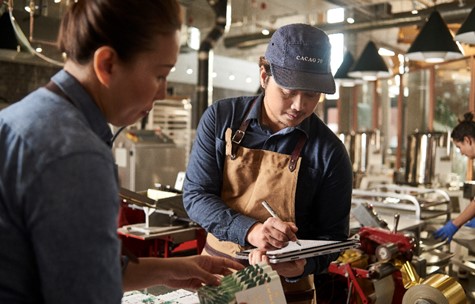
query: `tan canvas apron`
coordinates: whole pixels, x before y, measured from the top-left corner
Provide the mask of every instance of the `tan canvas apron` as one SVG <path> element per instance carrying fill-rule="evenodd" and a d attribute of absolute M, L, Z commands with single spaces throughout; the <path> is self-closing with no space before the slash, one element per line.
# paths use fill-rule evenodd
<path fill-rule="evenodd" d="M 250 149 L 238 146 L 250 121 L 245 121 L 232 139 L 232 129 L 227 129 L 225 134 L 226 144 L 226 155 L 221 198 L 230 208 L 263 222 L 270 216 L 268 212 L 260 203 L 264 200 L 268 201 L 282 220 L 295 222 L 295 211 L 294 204 L 298 173 L 300 165 L 300 152 L 306 139 L 303 133 L 291 156 L 270 151 Z M 295 283 L 282 282 L 288 303 L 316 303 L 314 293 L 313 276 L 307 276 Z M 246 248 L 234 243 L 220 240 L 209 233 L 203 253 L 207 254 L 234 257 L 236 252 Z"/>

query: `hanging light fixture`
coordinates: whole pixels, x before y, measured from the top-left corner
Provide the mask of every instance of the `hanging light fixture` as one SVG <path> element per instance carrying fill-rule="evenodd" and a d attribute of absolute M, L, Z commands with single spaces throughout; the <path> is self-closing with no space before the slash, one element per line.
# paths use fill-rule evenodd
<path fill-rule="evenodd" d="M 344 87 L 351 87 L 355 86 L 359 81 L 360 83 L 359 79 L 353 78 L 351 78 L 348 74 L 348 73 L 352 67 L 355 61 L 353 55 L 348 51 L 347 51 L 344 56 L 343 60 L 340 66 L 336 72 L 334 76 L 335 81 L 341 86 Z"/>
<path fill-rule="evenodd" d="M 469 44 L 475 44 L 475 6 L 471 11 L 466 19 L 463 23 L 459 30 L 457 32 L 454 38 L 457 41 Z"/>
<path fill-rule="evenodd" d="M 348 73 L 349 76 L 355 78 L 361 78 L 368 81 L 373 81 L 379 78 L 387 77 L 391 75 L 385 62 L 383 58 L 379 55 L 378 50 L 373 41 L 369 41 L 358 59 L 353 67 Z"/>
<path fill-rule="evenodd" d="M 410 60 L 432 62 L 441 62 L 448 60 L 457 59 L 463 57 L 463 54 L 454 40 L 446 24 L 437 10 L 434 10 L 429 17 L 429 18 L 408 50 L 405 56 Z"/>

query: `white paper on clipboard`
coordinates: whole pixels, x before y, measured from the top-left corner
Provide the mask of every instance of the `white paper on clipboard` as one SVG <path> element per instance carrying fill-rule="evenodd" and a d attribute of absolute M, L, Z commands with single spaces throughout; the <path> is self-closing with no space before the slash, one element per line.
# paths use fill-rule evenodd
<path fill-rule="evenodd" d="M 334 253 L 340 252 L 347 249 L 358 247 L 360 243 L 355 238 L 342 241 L 326 240 L 299 240 L 301 247 L 295 242 L 289 242 L 289 245 L 279 250 L 269 251 L 266 253 L 269 258 L 269 263 L 278 263 L 291 261 Z"/>
<path fill-rule="evenodd" d="M 294 242 L 289 242 L 289 245 L 283 248 L 277 250 L 269 251 L 265 254 L 269 257 L 269 263 L 278 263 L 291 261 L 328 254 L 340 252 L 347 249 L 359 247 L 359 243 L 357 239 L 350 239 L 342 241 L 328 240 L 305 240 L 299 239 L 301 246 Z M 246 258 L 251 250 L 247 250 L 239 253 L 238 252 L 236 257 L 241 258 Z"/>

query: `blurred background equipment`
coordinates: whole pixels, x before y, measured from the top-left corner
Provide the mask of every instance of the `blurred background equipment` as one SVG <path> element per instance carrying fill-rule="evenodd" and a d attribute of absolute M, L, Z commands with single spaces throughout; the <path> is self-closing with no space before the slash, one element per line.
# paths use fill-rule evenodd
<path fill-rule="evenodd" d="M 192 143 L 191 120 L 191 107 L 189 98 L 169 97 L 167 99 L 154 102 L 153 108 L 149 115 L 140 122 L 122 131 L 114 142 L 113 150 L 118 168 L 120 186 L 138 192 L 160 185 L 164 187 L 174 185 L 179 173 L 185 171 Z"/>
<path fill-rule="evenodd" d="M 173 140 L 165 134 L 151 130 L 124 130 L 119 135 L 115 141 L 113 150 L 118 168 L 119 180 L 121 186 L 133 191 L 145 191 L 149 188 L 153 188 L 155 184 L 174 185 L 178 172 L 186 170 L 186 152 L 185 148 L 177 146 Z"/>

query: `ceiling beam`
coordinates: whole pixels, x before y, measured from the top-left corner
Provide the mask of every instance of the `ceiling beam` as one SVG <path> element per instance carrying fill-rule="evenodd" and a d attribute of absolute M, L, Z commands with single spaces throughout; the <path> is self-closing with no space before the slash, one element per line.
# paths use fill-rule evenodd
<path fill-rule="evenodd" d="M 314 25 L 329 34 L 338 33 L 352 33 L 389 28 L 395 28 L 413 25 L 422 25 L 433 10 L 436 9 L 440 12 L 446 23 L 462 23 L 468 15 L 475 4 L 475 0 L 465 0 L 465 6 L 460 7 L 458 1 L 440 4 L 426 9 L 420 10 L 416 16 L 409 11 L 393 14 L 389 17 L 370 21 L 358 22 L 351 24 L 344 22 L 332 24 L 324 23 Z M 228 36 L 223 39 L 224 46 L 228 48 L 232 47 L 243 48 L 247 48 L 266 43 L 268 42 L 273 31 L 267 36 L 260 33 L 251 33 L 242 35 Z"/>

